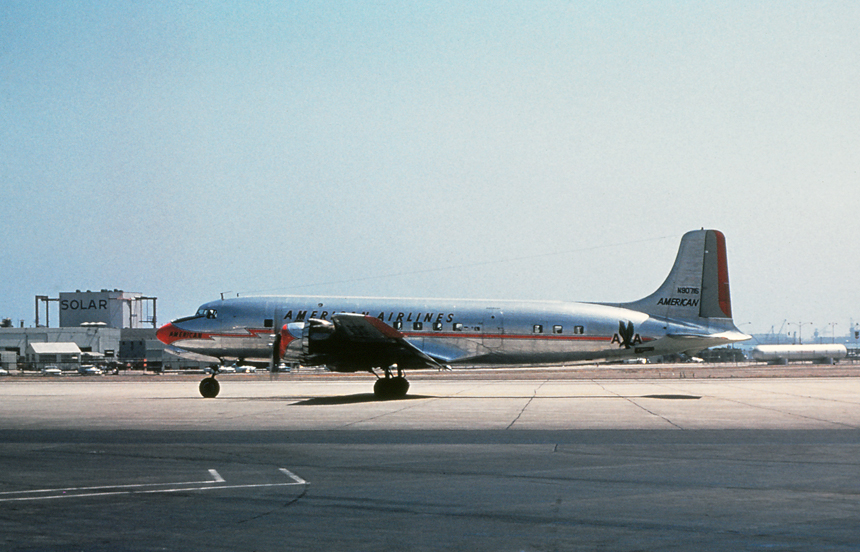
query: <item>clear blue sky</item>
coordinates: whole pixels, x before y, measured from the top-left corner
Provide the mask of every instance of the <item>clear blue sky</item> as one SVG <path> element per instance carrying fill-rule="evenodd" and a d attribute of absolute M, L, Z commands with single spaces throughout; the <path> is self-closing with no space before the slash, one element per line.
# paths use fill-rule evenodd
<path fill-rule="evenodd" d="M 0 3 L 0 316 L 34 324 L 34 295 L 81 289 L 117 288 L 157 296 L 160 322 L 188 314 L 220 293 L 300 293 L 606 301 L 634 300 L 655 290 L 670 269 L 681 234 L 702 227 L 720 228 L 727 236 L 735 321 L 746 331 L 766 331 L 788 319 L 845 334 L 851 317 L 860 322 L 860 173 L 860 4 L 853 2 L 293 2 L 5 2 Z"/>

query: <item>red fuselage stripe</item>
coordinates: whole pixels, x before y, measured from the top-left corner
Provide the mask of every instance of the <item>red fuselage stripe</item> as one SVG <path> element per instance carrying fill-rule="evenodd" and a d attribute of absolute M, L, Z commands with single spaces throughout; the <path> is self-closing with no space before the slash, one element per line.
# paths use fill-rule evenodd
<path fill-rule="evenodd" d="M 537 340 L 560 341 L 611 341 L 613 336 L 581 336 L 541 334 L 492 334 L 461 332 L 450 333 L 434 332 L 401 332 L 404 337 L 411 338 L 423 337 L 428 338 L 470 338 L 493 339 Z M 171 343 L 188 339 L 201 339 L 210 340 L 214 338 L 259 338 L 264 334 L 272 334 L 271 329 L 248 329 L 246 333 L 214 333 L 194 332 L 176 329 L 177 336 L 171 336 Z M 643 341 L 649 341 L 654 338 L 642 337 Z"/>

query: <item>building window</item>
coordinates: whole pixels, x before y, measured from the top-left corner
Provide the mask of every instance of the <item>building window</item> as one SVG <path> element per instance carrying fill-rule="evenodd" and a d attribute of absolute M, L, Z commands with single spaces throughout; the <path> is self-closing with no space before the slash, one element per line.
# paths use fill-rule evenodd
<path fill-rule="evenodd" d="M 535 324 L 533 327 L 533 333 L 538 334 L 544 333 L 543 332 L 543 325 L 539 324 Z"/>

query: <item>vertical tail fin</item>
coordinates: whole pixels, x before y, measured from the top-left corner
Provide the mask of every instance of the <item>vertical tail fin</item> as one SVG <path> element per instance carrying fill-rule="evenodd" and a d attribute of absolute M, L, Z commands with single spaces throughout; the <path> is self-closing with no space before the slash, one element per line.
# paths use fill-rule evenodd
<path fill-rule="evenodd" d="M 719 230 L 702 230 L 687 232 L 683 237 L 672 269 L 665 281 L 656 292 L 638 301 L 618 305 L 623 307 L 646 313 L 652 316 L 673 320 L 694 321 L 700 323 L 719 323 L 719 319 L 726 321 L 733 327 L 726 252 L 725 237 Z"/>

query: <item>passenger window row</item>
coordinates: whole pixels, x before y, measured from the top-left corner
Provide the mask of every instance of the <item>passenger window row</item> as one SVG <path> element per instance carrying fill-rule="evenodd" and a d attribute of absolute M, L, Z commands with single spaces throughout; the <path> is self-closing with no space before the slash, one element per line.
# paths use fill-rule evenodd
<path fill-rule="evenodd" d="M 466 326 L 462 323 L 452 323 L 452 331 L 465 331 L 463 330 L 481 331 L 481 326 Z M 573 335 L 585 335 L 585 329 L 583 325 L 575 325 L 573 328 Z M 552 333 L 556 335 L 565 334 L 563 325 L 552 325 Z M 544 334 L 544 325 L 536 323 L 533 327 L 533 334 Z M 424 330 L 424 322 L 414 322 L 412 325 L 412 331 L 420 331 Z M 433 331 L 443 331 L 443 322 L 434 322 L 432 326 Z M 391 325 L 397 330 L 403 330 L 404 326 L 403 321 L 396 321 Z"/>
<path fill-rule="evenodd" d="M 466 330 L 481 331 L 481 326 L 472 326 L 464 327 L 463 323 L 452 323 L 452 331 L 462 331 Z M 584 326 L 576 324 L 573 328 L 573 335 L 585 335 Z M 552 334 L 559 335 L 564 334 L 563 325 L 552 325 Z M 412 331 L 422 331 L 424 328 L 424 322 L 412 322 Z M 540 334 L 544 333 L 544 325 L 536 323 L 533 327 L 533 334 Z M 442 331 L 444 327 L 442 322 L 434 322 L 432 325 L 432 331 Z M 207 315 L 214 318 L 217 314 L 213 310 L 204 311 L 202 308 L 198 315 Z M 396 321 L 392 324 L 395 330 L 402 330 L 404 325 L 402 321 Z M 269 328 L 273 327 L 274 323 L 273 319 L 264 319 L 264 327 Z"/>
<path fill-rule="evenodd" d="M 452 331 L 463 331 L 468 330 L 477 331 L 481 331 L 481 326 L 466 326 L 462 323 L 452 323 Z M 424 330 L 424 322 L 412 322 L 412 331 L 420 331 Z M 432 331 L 442 331 L 445 325 L 441 322 L 434 322 L 432 325 Z M 396 321 L 392 323 L 393 328 L 397 330 L 402 330 L 404 326 L 403 321 Z"/>
<path fill-rule="evenodd" d="M 575 325 L 573 328 L 573 335 L 585 335 L 584 326 L 580 325 Z M 544 333 L 544 325 L 540 324 L 535 324 L 533 327 L 533 334 L 540 334 Z M 564 333 L 563 326 L 561 325 L 553 325 L 552 329 L 552 333 L 558 335 Z"/>

